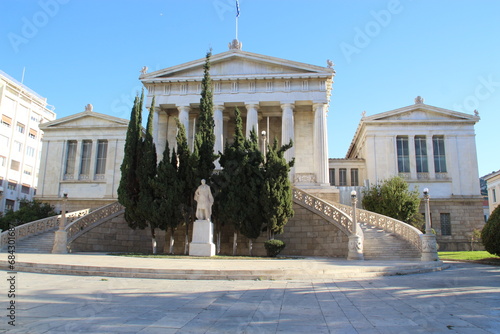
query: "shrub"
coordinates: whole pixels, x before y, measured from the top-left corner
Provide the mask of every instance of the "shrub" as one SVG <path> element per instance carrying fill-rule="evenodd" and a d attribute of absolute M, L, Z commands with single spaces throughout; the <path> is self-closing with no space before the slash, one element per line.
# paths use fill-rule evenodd
<path fill-rule="evenodd" d="M 282 241 L 281 240 L 273 239 L 274 240 L 269 240 L 264 243 L 265 248 L 267 253 L 267 256 L 271 257 L 275 257 L 285 248 L 286 244 Z"/>
<path fill-rule="evenodd" d="M 490 216 L 487 222 L 482 231 L 481 236 L 485 250 L 494 255 L 500 256 L 500 206 L 497 206 Z"/>

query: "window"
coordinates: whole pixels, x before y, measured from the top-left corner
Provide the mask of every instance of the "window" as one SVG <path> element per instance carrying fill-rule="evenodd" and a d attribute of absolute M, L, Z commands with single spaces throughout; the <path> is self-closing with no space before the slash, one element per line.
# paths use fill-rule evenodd
<path fill-rule="evenodd" d="M 347 170 L 344 168 L 340 168 L 339 171 L 339 186 L 347 186 Z"/>
<path fill-rule="evenodd" d="M 26 151 L 26 155 L 30 157 L 34 157 L 35 153 L 35 148 L 31 147 L 32 146 L 27 146 Z"/>
<path fill-rule="evenodd" d="M 433 140 L 434 160 L 435 172 L 438 173 L 446 173 L 447 171 L 446 165 L 445 148 L 444 137 L 442 136 L 433 136 Z"/>
<path fill-rule="evenodd" d="M 37 122 L 38 123 L 39 121 L 39 117 L 38 119 L 37 115 L 31 115 L 30 117 L 33 122 Z"/>
<path fill-rule="evenodd" d="M 30 191 L 30 187 L 28 186 L 22 185 L 21 193 L 25 194 L 29 194 Z"/>
<path fill-rule="evenodd" d="M 1 121 L 3 126 L 10 128 L 12 123 L 12 119 L 10 117 L 3 115 L 2 114 L 2 119 Z"/>
<path fill-rule="evenodd" d="M 5 167 L 6 157 L 2 156 L 0 156 L 0 167 Z"/>
<path fill-rule="evenodd" d="M 75 166 L 77 143 L 76 141 L 68 141 L 67 144 L 67 152 L 66 156 L 65 173 L 67 175 L 73 175 L 75 171 Z"/>
<path fill-rule="evenodd" d="M 330 185 L 335 185 L 335 169 L 333 168 L 331 169 L 329 169 L 329 175 Z"/>
<path fill-rule="evenodd" d="M 356 169 L 352 168 L 354 169 L 351 169 L 351 186 L 358 186 L 359 184 L 359 173 L 357 167 Z"/>
<path fill-rule="evenodd" d="M 8 211 L 14 210 L 15 202 L 16 201 L 12 200 L 6 199 L 5 206 L 5 210 Z"/>
<path fill-rule="evenodd" d="M 410 171 L 409 153 L 408 138 L 407 136 L 397 136 L 396 140 L 397 144 L 397 150 L 398 168 L 398 172 L 401 173 L 409 173 Z"/>
<path fill-rule="evenodd" d="M 25 130 L 25 126 L 22 124 L 18 122 L 16 128 L 19 133 L 24 134 Z"/>
<path fill-rule="evenodd" d="M 441 235 L 451 235 L 451 222 L 450 213 L 441 213 L 440 216 L 441 231 Z"/>
<path fill-rule="evenodd" d="M 10 169 L 15 171 L 19 171 L 20 166 L 20 162 L 15 160 L 11 160 L 11 164 Z"/>
<path fill-rule="evenodd" d="M 1 135 L 0 136 L 0 147 L 4 148 L 8 148 L 9 146 L 9 138 L 5 136 Z"/>
<path fill-rule="evenodd" d="M 21 153 L 19 152 L 23 152 L 22 151 L 23 144 L 21 142 L 15 141 L 14 142 L 14 149 L 15 151 Z"/>
<path fill-rule="evenodd" d="M 496 189 L 492 189 L 492 193 L 493 203 L 496 203 L 497 202 Z"/>
<path fill-rule="evenodd" d="M 428 171 L 428 161 L 427 156 L 426 141 L 426 137 L 424 136 L 416 136 L 415 139 L 415 145 L 416 163 L 417 173 L 427 173 Z"/>
<path fill-rule="evenodd" d="M 32 139 L 36 139 L 37 135 L 37 131 L 32 129 L 30 129 L 29 132 L 29 137 Z"/>
<path fill-rule="evenodd" d="M 8 186 L 6 187 L 10 190 L 14 190 L 15 191 L 17 187 L 17 183 L 12 182 L 8 182 Z"/>
<path fill-rule="evenodd" d="M 90 165 L 92 149 L 92 141 L 90 140 L 84 140 L 82 144 L 81 166 L 80 170 L 80 174 L 88 176 L 90 172 Z"/>
<path fill-rule="evenodd" d="M 107 144 L 108 144 L 107 140 L 99 140 L 98 142 L 97 153 L 96 174 L 105 174 L 106 172 L 106 166 L 107 148 Z"/>
<path fill-rule="evenodd" d="M 32 170 L 34 169 L 30 166 L 25 165 L 24 168 L 23 174 L 30 176 L 32 175 Z"/>

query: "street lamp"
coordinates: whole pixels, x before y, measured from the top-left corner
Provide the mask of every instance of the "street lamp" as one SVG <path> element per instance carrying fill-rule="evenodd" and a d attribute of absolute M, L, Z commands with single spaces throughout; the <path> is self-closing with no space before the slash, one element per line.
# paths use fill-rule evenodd
<path fill-rule="evenodd" d="M 437 252 L 437 246 L 436 237 L 434 233 L 432 233 L 431 221 L 430 212 L 430 200 L 429 189 L 425 188 L 423 191 L 424 198 L 425 214 L 425 234 L 421 236 L 422 247 L 421 260 L 424 261 L 435 261 L 439 260 Z"/>
<path fill-rule="evenodd" d="M 68 194 L 65 190 L 62 194 L 62 209 L 60 222 L 59 226 L 59 230 L 55 232 L 55 236 L 53 248 L 52 253 L 60 254 L 64 254 L 68 252 L 67 249 L 67 231 L 65 231 L 66 219 L 66 209 Z"/>
<path fill-rule="evenodd" d="M 266 155 L 266 146 L 267 138 L 267 134 L 265 130 L 264 129 L 261 133 L 262 141 L 262 151 L 265 161 Z"/>
<path fill-rule="evenodd" d="M 351 192 L 352 216 L 352 233 L 349 237 L 348 250 L 348 255 L 347 260 L 364 260 L 363 251 L 363 237 L 357 222 L 356 212 L 357 198 L 357 193 L 354 189 Z"/>

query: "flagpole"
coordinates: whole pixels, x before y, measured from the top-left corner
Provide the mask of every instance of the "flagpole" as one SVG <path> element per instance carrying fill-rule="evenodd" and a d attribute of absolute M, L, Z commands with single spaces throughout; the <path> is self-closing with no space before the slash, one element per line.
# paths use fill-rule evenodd
<path fill-rule="evenodd" d="M 236 16 L 236 40 L 238 40 L 238 16 Z"/>

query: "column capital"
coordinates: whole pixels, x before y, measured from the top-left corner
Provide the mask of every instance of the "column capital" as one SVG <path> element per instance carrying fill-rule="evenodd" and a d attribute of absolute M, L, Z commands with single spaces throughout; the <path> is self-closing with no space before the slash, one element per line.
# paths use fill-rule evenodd
<path fill-rule="evenodd" d="M 289 108 L 290 108 L 294 109 L 295 105 L 293 102 L 285 101 L 287 102 L 280 102 L 280 105 L 282 109 Z"/>
<path fill-rule="evenodd" d="M 214 111 L 218 110 L 219 111 L 223 111 L 225 107 L 223 104 L 218 104 L 213 106 Z"/>
<path fill-rule="evenodd" d="M 314 108 L 319 108 L 323 107 L 323 108 L 328 105 L 326 102 L 320 101 L 313 101 L 313 104 L 312 104 Z"/>
<path fill-rule="evenodd" d="M 247 109 L 252 108 L 258 110 L 260 106 L 259 103 L 260 102 L 245 102 L 245 106 Z"/>
<path fill-rule="evenodd" d="M 189 105 L 179 105 L 175 107 L 177 108 L 179 112 L 185 111 L 189 112 L 191 108 Z"/>

